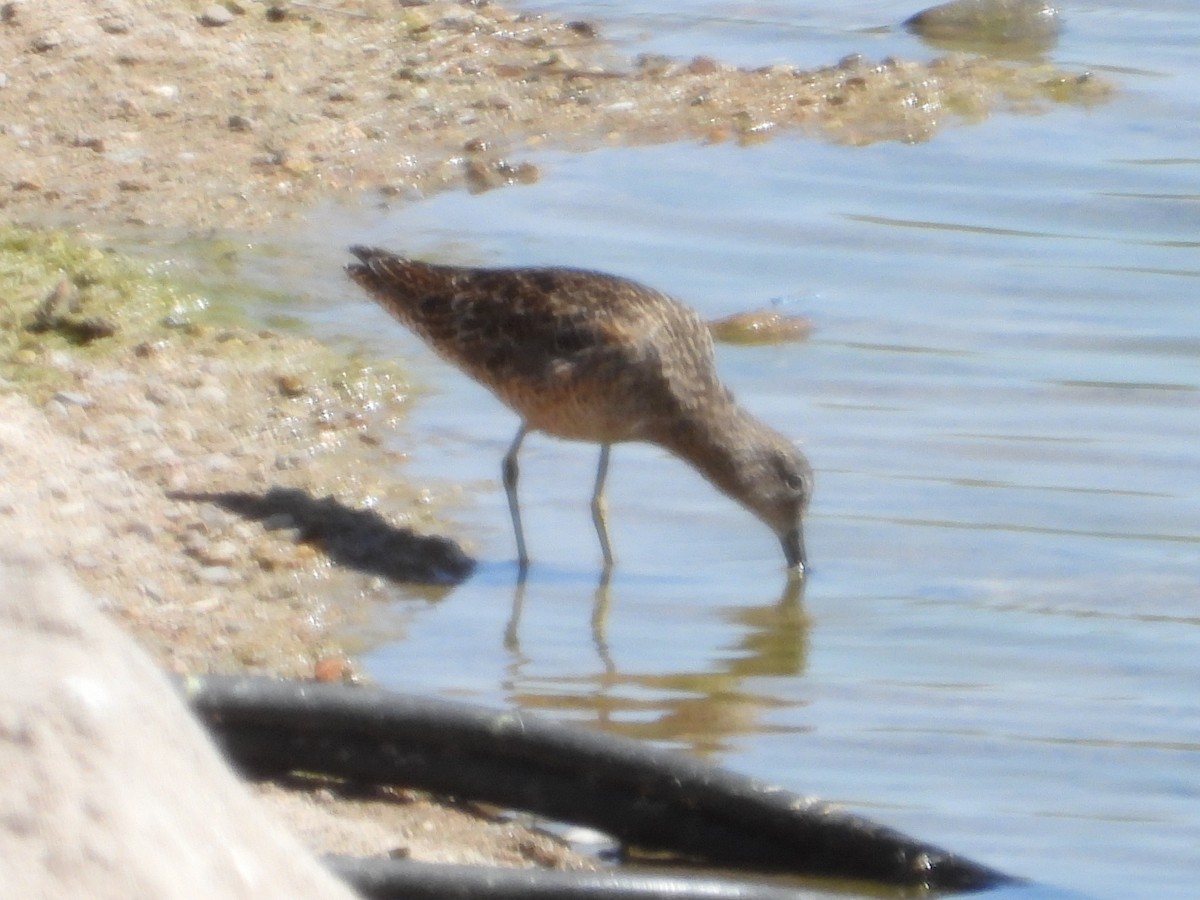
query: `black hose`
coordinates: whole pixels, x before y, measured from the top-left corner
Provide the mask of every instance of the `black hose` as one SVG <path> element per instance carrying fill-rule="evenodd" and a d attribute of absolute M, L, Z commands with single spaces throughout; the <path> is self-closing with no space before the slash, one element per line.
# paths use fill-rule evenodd
<path fill-rule="evenodd" d="M 599 829 L 632 846 L 676 853 L 719 867 L 871 881 L 946 891 L 968 891 L 1015 883 L 1017 879 L 817 801 L 672 753 L 630 740 L 544 720 L 519 711 L 503 711 L 375 689 L 241 677 L 187 678 L 184 693 L 236 764 L 262 775 L 280 775 L 296 770 L 379 784 L 397 785 L 496 804 Z"/>
<path fill-rule="evenodd" d="M 469 865 L 447 865 L 401 860 L 328 857 L 324 860 L 333 872 L 365 897 L 377 900 L 533 900 L 687 900 L 819 900 L 818 896 L 793 889 L 713 877 L 619 871 L 569 872 L 541 869 L 522 869 Z"/>

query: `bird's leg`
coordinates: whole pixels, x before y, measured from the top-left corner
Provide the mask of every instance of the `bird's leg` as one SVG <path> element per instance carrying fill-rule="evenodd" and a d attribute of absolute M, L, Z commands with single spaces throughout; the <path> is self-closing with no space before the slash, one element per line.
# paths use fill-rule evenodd
<path fill-rule="evenodd" d="M 517 458 L 520 447 L 527 432 L 527 427 L 523 422 L 503 460 L 502 467 L 503 484 L 505 488 L 516 539 L 519 566 L 523 577 L 529 563 L 521 521 L 519 505 L 516 491 L 519 472 Z"/>
<path fill-rule="evenodd" d="M 607 526 L 607 511 L 604 490 L 611 444 L 604 443 L 601 447 L 598 469 L 591 505 L 593 520 L 600 542 L 604 559 L 605 572 L 613 567 L 613 559 Z"/>
<path fill-rule="evenodd" d="M 605 675 L 611 677 L 617 675 L 617 668 L 611 654 L 607 638 L 607 618 L 610 606 L 610 591 L 611 569 L 606 567 L 602 573 L 595 591 L 592 618 L 592 636 L 598 655 L 603 663 Z"/>
<path fill-rule="evenodd" d="M 526 570 L 522 569 L 515 586 L 512 606 L 509 621 L 506 625 L 503 644 L 506 650 L 515 655 L 520 655 L 520 642 L 519 631 L 527 585 Z"/>

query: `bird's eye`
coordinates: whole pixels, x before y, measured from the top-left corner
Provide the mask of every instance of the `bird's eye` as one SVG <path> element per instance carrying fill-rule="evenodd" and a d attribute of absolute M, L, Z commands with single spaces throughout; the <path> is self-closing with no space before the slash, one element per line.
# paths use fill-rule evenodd
<path fill-rule="evenodd" d="M 801 471 L 790 461 L 778 456 L 775 460 L 775 465 L 783 483 L 788 490 L 795 493 L 805 493 L 808 486 L 808 481 L 805 473 Z"/>

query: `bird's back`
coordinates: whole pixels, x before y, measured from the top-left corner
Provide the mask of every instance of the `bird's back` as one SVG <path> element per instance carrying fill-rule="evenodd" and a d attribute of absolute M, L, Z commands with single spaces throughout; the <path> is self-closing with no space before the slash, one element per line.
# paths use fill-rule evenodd
<path fill-rule="evenodd" d="M 436 265 L 404 259 L 382 250 L 351 248 L 361 262 L 347 268 L 349 275 L 399 320 L 427 341 L 438 353 L 492 390 L 532 427 L 567 438 L 607 442 L 650 438 L 662 417 L 678 416 L 728 396 L 716 378 L 711 337 L 697 313 L 664 294 L 630 280 L 600 273 L 568 268 L 484 269 Z"/>

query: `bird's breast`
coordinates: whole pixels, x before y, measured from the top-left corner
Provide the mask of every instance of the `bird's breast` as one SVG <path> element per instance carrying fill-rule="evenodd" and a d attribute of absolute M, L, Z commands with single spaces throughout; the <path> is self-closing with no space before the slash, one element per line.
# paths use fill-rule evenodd
<path fill-rule="evenodd" d="M 529 427 L 564 439 L 604 443 L 613 443 L 646 439 L 645 424 L 649 416 L 642 397 L 630 392 L 622 380 L 584 380 L 568 377 L 560 378 L 512 379 L 490 382 L 489 386 L 499 399 L 521 417 Z"/>

